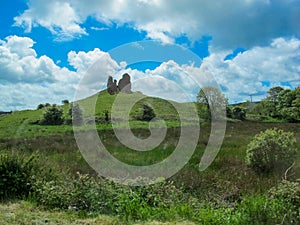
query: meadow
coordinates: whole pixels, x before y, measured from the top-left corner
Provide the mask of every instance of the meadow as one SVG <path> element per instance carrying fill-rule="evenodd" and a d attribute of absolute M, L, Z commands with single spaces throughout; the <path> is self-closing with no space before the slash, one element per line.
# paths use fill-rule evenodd
<path fill-rule="evenodd" d="M 0 208 L 0 218 L 1 224 L 27 224 L 31 223 L 42 224 L 298 224 L 300 220 L 299 197 L 299 185 L 300 169 L 300 155 L 299 151 L 294 165 L 291 169 L 265 175 L 258 174 L 245 165 L 245 159 L 247 146 L 254 136 L 262 131 L 276 127 L 285 131 L 293 132 L 297 142 L 297 148 L 300 149 L 300 126 L 296 123 L 274 122 L 260 122 L 251 120 L 241 121 L 233 120 L 227 121 L 226 133 L 221 149 L 213 163 L 203 172 L 198 171 L 199 162 L 207 144 L 211 128 L 209 123 L 200 120 L 201 131 L 197 146 L 193 155 L 187 164 L 175 175 L 159 184 L 143 187 L 133 187 L 120 185 L 97 176 L 96 172 L 86 163 L 77 146 L 71 125 L 62 125 L 52 126 L 40 125 L 33 123 L 41 118 L 45 109 L 36 110 L 18 111 L 0 117 L 0 147 L 1 155 L 7 155 L 18 160 L 33 158 L 36 173 L 34 177 L 28 195 L 3 199 Z M 174 107 L 169 103 L 161 99 L 147 97 L 145 101 L 150 102 L 159 117 L 166 120 L 168 128 L 166 136 L 163 142 L 153 150 L 145 152 L 136 152 L 124 146 L 115 136 L 111 124 L 106 123 L 97 124 L 97 131 L 103 143 L 113 156 L 122 161 L 134 165 L 148 165 L 161 161 L 173 152 L 180 135 L 180 123 Z M 109 111 L 115 97 L 102 92 L 97 96 L 93 96 L 82 101 L 86 109 L 91 107 L 96 97 L 95 116 L 101 119 L 104 115 L 105 111 Z M 133 133 L 137 136 L 143 138 L 149 136 L 148 122 L 134 120 L 135 115 L 139 115 L 142 101 L 132 108 L 130 125 Z M 279 196 L 276 191 L 279 186 L 283 192 L 291 193 L 291 199 L 296 199 L 296 203 L 291 202 L 285 195 Z M 64 115 L 66 118 L 69 105 L 63 105 Z M 85 118 L 91 113 L 85 110 Z M 284 184 L 285 177 L 290 183 Z M 293 189 L 289 189 L 290 185 L 296 185 Z"/>

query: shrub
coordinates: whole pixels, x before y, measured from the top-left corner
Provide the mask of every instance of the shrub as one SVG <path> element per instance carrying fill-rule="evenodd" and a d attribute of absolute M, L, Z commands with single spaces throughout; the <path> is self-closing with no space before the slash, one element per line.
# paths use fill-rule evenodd
<path fill-rule="evenodd" d="M 37 165 L 35 161 L 35 156 L 27 157 L 20 156 L 14 155 L 2 154 L 0 157 L 0 198 L 2 199 L 17 198 L 21 198 L 28 195 L 31 189 L 33 172 L 37 172 Z"/>
<path fill-rule="evenodd" d="M 230 118 L 234 117 L 232 115 L 232 109 L 228 106 L 226 106 L 226 117 Z"/>
<path fill-rule="evenodd" d="M 233 108 L 232 113 L 234 119 L 243 120 L 247 119 L 246 118 L 246 110 L 244 108 L 237 106 Z"/>
<path fill-rule="evenodd" d="M 143 113 L 141 119 L 143 121 L 150 121 L 156 117 L 156 115 L 152 107 L 146 104 L 143 104 Z"/>
<path fill-rule="evenodd" d="M 35 194 L 35 201 L 38 203 L 50 208 L 68 209 L 69 208 L 91 214 L 105 214 L 116 215 L 122 219 L 127 221 L 138 220 L 145 220 L 153 218 L 159 219 L 162 216 L 171 218 L 177 208 L 171 208 L 175 205 L 186 204 L 188 199 L 182 191 L 181 189 L 177 189 L 171 182 L 163 182 L 148 186 L 143 186 L 133 187 L 119 184 L 102 179 L 97 180 L 87 175 L 79 175 L 76 179 L 65 179 L 48 181 L 42 180 L 36 182 L 33 189 Z M 174 210 L 172 212 L 167 210 Z"/>
<path fill-rule="evenodd" d="M 61 125 L 64 121 L 62 117 L 63 113 L 63 110 L 60 108 L 54 105 L 52 106 L 47 108 L 44 114 L 44 118 L 40 121 L 40 124 L 45 125 Z"/>
<path fill-rule="evenodd" d="M 276 170 L 281 171 L 286 168 L 292 164 L 296 156 L 297 152 L 296 144 L 296 140 L 291 132 L 285 132 L 281 130 L 275 128 L 273 129 L 269 129 L 255 136 L 253 140 L 249 144 L 247 148 L 246 155 L 246 164 L 258 173 L 268 173 L 272 172 Z"/>
<path fill-rule="evenodd" d="M 292 205 L 282 199 L 271 199 L 266 196 L 260 195 L 254 196 L 244 197 L 241 203 L 237 205 L 236 209 L 232 218 L 229 224 L 258 224 L 256 225 L 265 224 L 297 224 L 298 219 L 297 212 Z"/>
<path fill-rule="evenodd" d="M 293 182 L 285 180 L 284 180 L 275 187 L 274 186 L 271 190 L 270 188 L 269 194 L 271 197 L 272 198 L 276 198 L 283 199 L 288 202 L 292 203 L 296 208 L 300 208 L 300 183 L 298 182 Z"/>
<path fill-rule="evenodd" d="M 69 114 L 72 118 L 72 121 L 74 126 L 78 126 L 82 125 L 84 121 L 83 120 L 83 112 L 81 108 L 78 104 L 72 104 L 69 109 Z"/>
<path fill-rule="evenodd" d="M 44 104 L 40 104 L 37 106 L 37 110 L 42 109 L 46 106 Z"/>
<path fill-rule="evenodd" d="M 65 105 L 69 104 L 69 100 L 65 99 L 66 100 L 62 100 L 62 104 Z"/>

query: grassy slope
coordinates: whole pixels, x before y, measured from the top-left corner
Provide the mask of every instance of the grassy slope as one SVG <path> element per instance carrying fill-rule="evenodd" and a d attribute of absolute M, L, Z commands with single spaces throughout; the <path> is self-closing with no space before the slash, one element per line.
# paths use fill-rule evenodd
<path fill-rule="evenodd" d="M 64 135 L 72 130 L 72 126 L 63 125 L 61 126 L 42 126 L 29 124 L 42 118 L 45 108 L 40 110 L 32 110 L 16 111 L 11 114 L 0 116 L 0 138 L 26 138 L 53 135 Z M 178 118 L 176 111 L 172 103 L 177 107 L 184 108 L 189 107 L 190 103 L 179 103 L 168 101 L 158 98 L 144 96 L 140 93 L 134 93 L 125 96 L 129 99 L 135 97 L 143 97 L 143 99 L 135 104 L 131 111 L 131 116 L 137 115 L 141 114 L 141 104 L 146 103 L 151 104 L 154 109 L 157 116 L 164 119 L 176 121 Z M 103 116 L 105 111 L 111 112 L 112 106 L 117 95 L 109 95 L 105 90 L 88 98 L 79 101 L 85 112 L 86 117 L 94 111 L 95 111 L 95 116 Z M 148 127 L 148 123 L 135 122 L 134 126 L 141 127 Z M 61 107 L 64 109 L 64 116 L 68 117 L 67 112 L 68 114 L 69 105 L 65 105 Z M 97 126 L 99 129 L 108 127 Z M 96 101 L 96 107 L 92 104 Z"/>
<path fill-rule="evenodd" d="M 58 225 L 56 224 L 65 225 L 109 225 L 128 224 L 121 221 L 114 217 L 107 216 L 103 215 L 92 218 L 81 218 L 82 216 L 77 213 L 73 211 L 66 212 L 58 211 L 50 211 L 37 208 L 36 206 L 28 202 L 21 201 L 19 202 L 3 204 L 0 204 L 0 221 L 1 225 L 9 225 L 32 224 L 36 224 L 43 225 L 41 224 L 53 225 Z M 155 222 L 135 223 L 136 225 L 140 224 L 149 225 L 168 225 L 172 224 L 185 225 L 193 225 L 194 223 L 190 222 L 186 222 L 180 221 L 182 222 L 163 223 L 159 222 Z"/>

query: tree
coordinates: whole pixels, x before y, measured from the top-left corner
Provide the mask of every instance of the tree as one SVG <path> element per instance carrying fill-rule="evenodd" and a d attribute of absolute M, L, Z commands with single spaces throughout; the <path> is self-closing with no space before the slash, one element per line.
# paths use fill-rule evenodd
<path fill-rule="evenodd" d="M 109 114 L 108 110 L 105 110 L 104 113 L 104 119 L 107 124 L 110 122 Z"/>
<path fill-rule="evenodd" d="M 142 106 L 143 108 L 143 112 L 141 120 L 144 121 L 150 121 L 156 117 L 156 115 L 152 107 L 147 104 L 143 104 Z"/>
<path fill-rule="evenodd" d="M 280 114 L 277 108 L 280 93 L 285 89 L 281 88 L 283 87 L 277 86 L 275 87 L 270 88 L 268 92 L 267 91 L 268 95 L 263 101 L 264 101 L 264 105 L 265 109 L 266 110 L 268 115 L 274 117 L 278 117 Z"/>
<path fill-rule="evenodd" d="M 243 120 L 247 119 L 246 118 L 246 110 L 243 108 L 239 106 L 237 106 L 233 108 L 232 113 L 234 119 Z"/>
<path fill-rule="evenodd" d="M 62 104 L 65 105 L 69 104 L 69 100 L 65 99 L 66 100 L 62 100 Z"/>
<path fill-rule="evenodd" d="M 256 172 L 261 174 L 268 173 L 276 171 L 282 171 L 287 169 L 294 161 L 297 154 L 296 140 L 292 132 L 285 132 L 281 130 L 274 128 L 262 132 L 254 137 L 254 138 L 249 144 L 246 151 L 246 164 L 250 167 Z"/>
<path fill-rule="evenodd" d="M 61 125 L 64 121 L 62 117 L 63 114 L 63 110 L 60 108 L 56 106 L 52 106 L 47 108 L 44 114 L 44 118 L 40 121 L 40 124 L 45 125 Z"/>
<path fill-rule="evenodd" d="M 204 105 L 205 106 L 207 110 L 207 114 L 208 118 L 212 118 L 211 117 L 212 112 L 218 119 L 223 116 L 222 115 L 222 114 L 226 115 L 226 112 L 227 100 L 224 96 L 220 91 L 219 89 L 213 86 L 206 86 L 202 88 L 201 88 L 197 96 L 197 101 L 200 105 Z"/>
<path fill-rule="evenodd" d="M 284 90 L 285 89 L 279 86 L 274 87 L 270 88 L 271 89 L 267 92 L 268 94 L 267 100 L 272 102 L 277 103 L 278 101 L 278 96 L 280 92 Z"/>
<path fill-rule="evenodd" d="M 297 88 L 293 90 L 283 90 L 278 96 L 278 102 L 277 109 L 279 113 L 281 118 L 286 120 L 290 122 L 296 122 L 300 121 L 300 87 Z"/>
<path fill-rule="evenodd" d="M 84 121 L 83 120 L 83 112 L 79 105 L 77 104 L 72 104 L 69 109 L 69 115 L 71 116 L 73 123 L 74 126 L 78 126 L 82 125 Z"/>
<path fill-rule="evenodd" d="M 44 104 L 40 104 L 37 106 L 37 110 L 42 109 L 46 106 Z"/>

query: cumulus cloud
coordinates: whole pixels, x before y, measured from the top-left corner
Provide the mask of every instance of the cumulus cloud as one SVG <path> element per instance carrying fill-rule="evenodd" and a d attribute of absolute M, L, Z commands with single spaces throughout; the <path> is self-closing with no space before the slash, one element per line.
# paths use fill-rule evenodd
<path fill-rule="evenodd" d="M 80 74 L 58 66 L 54 63 L 52 59 L 45 55 L 38 57 L 33 47 L 34 41 L 27 37 L 9 36 L 0 42 L 0 81 L 2 93 L 0 100 L 0 110 L 15 109 L 14 106 L 18 109 L 31 108 L 35 107 L 39 103 L 46 101 L 59 103 L 58 98 L 65 98 L 73 93 L 79 80 Z"/>
<path fill-rule="evenodd" d="M 239 54 L 231 60 L 223 60 L 229 52 L 219 52 L 213 53 L 203 61 L 202 67 L 207 67 L 219 83 L 224 87 L 226 95 L 231 99 L 241 101 L 246 99 L 250 94 L 259 95 L 257 99 L 263 98 L 265 93 L 269 88 L 271 86 L 283 85 L 284 83 L 289 84 L 290 88 L 294 88 L 300 85 L 300 40 L 294 38 L 290 39 L 278 38 L 273 40 L 269 46 L 261 47 L 255 47 L 249 50 Z"/>
<path fill-rule="evenodd" d="M 10 36 L 5 38 L 5 41 L 0 41 L 0 79 L 7 82 L 14 83 L 44 83 L 42 82 L 53 83 L 59 81 L 63 81 L 77 79 L 76 73 L 70 71 L 66 68 L 62 68 L 58 66 L 54 63 L 52 59 L 45 55 L 38 57 L 33 47 L 34 41 L 27 37 Z"/>
<path fill-rule="evenodd" d="M 217 85 L 220 87 L 224 95 L 228 98 L 231 103 L 250 100 L 250 95 L 253 95 L 253 100 L 261 100 L 266 96 L 266 92 L 272 87 L 277 86 L 282 86 L 286 88 L 294 88 L 300 86 L 300 40 L 293 38 L 290 39 L 278 38 L 272 41 L 268 46 L 262 47 L 254 47 L 242 53 L 240 53 L 231 60 L 224 60 L 231 51 L 218 51 L 205 58 L 200 66 L 196 66 L 192 64 L 186 64 L 180 65 L 172 60 L 163 63 L 153 70 L 147 70 L 143 73 L 140 71 L 127 69 L 128 74 L 132 74 L 133 80 L 136 84 L 132 86 L 137 90 L 141 91 L 147 95 L 158 96 L 177 101 L 188 101 L 195 100 L 195 97 L 200 88 L 204 86 Z"/>
<path fill-rule="evenodd" d="M 28 3 L 29 9 L 25 10 L 21 15 L 14 18 L 15 21 L 14 25 L 23 27 L 26 32 L 31 32 L 32 27 L 41 26 L 47 28 L 50 32 L 56 36 L 56 40 L 69 40 L 83 35 L 87 35 L 86 30 L 79 25 L 83 22 L 69 2 L 61 1 L 45 1 L 33 0 Z"/>
<path fill-rule="evenodd" d="M 107 80 L 108 76 L 115 76 L 118 72 L 123 66 L 124 62 L 122 62 L 120 66 L 115 60 L 114 61 L 111 57 L 107 52 L 104 52 L 97 48 L 92 51 L 86 52 L 80 51 L 77 53 L 74 51 L 70 51 L 68 54 L 68 60 L 69 64 L 75 68 L 76 70 L 83 78 L 80 83 L 77 87 L 79 93 L 78 98 L 84 98 L 89 96 L 97 92 L 102 89 L 106 88 Z"/>
<path fill-rule="evenodd" d="M 265 45 L 271 40 L 278 37 L 286 37 L 296 35 L 300 35 L 300 2 L 296 0 L 278 0 L 274 1 L 266 0 L 242 0 L 238 1 L 234 0 L 223 1 L 189 0 L 184 1 L 178 0 L 141 0 L 137 1 L 129 0 L 91 1 L 65 0 L 44 2 L 36 0 L 31 0 L 29 4 L 29 8 L 19 16 L 15 18 L 16 25 L 23 26 L 29 31 L 34 26 L 40 25 L 47 28 L 54 34 L 69 37 L 85 34 L 84 23 L 87 17 L 92 17 L 99 21 L 108 25 L 115 24 L 121 25 L 129 24 L 139 31 L 146 31 L 148 37 L 154 39 L 160 40 L 165 43 L 172 43 L 176 37 L 185 35 L 192 41 L 200 39 L 204 35 L 208 35 L 213 37 L 213 43 L 224 48 L 229 48 L 242 47 L 249 48 L 255 45 Z"/>
<path fill-rule="evenodd" d="M 271 86 L 284 85 L 292 88 L 300 85 L 300 40 L 293 38 L 276 38 L 268 46 L 251 48 L 229 60 L 223 60 L 232 52 L 223 50 L 214 52 L 203 60 L 202 65 L 188 64 L 180 64 L 176 61 L 170 60 L 163 62 L 155 69 L 142 71 L 128 67 L 126 60 L 119 63 L 108 53 L 96 48 L 91 51 L 85 52 L 81 51 L 77 52 L 72 51 L 68 52 L 68 63 L 75 68 L 75 72 L 55 64 L 52 59 L 45 55 L 38 57 L 34 49 L 34 41 L 26 37 L 10 36 L 0 41 L 0 85 L 2 92 L 0 99 L 0 110 L 34 108 L 41 102 L 59 103 L 63 99 L 73 99 L 75 93 L 80 87 L 84 98 L 106 88 L 107 77 L 110 75 L 119 80 L 123 74 L 127 72 L 131 75 L 133 91 L 142 91 L 145 95 L 155 96 L 177 101 L 192 101 L 201 87 L 218 83 L 226 96 L 231 102 L 248 100 L 250 94 L 257 95 L 256 100 L 262 99 Z"/>

